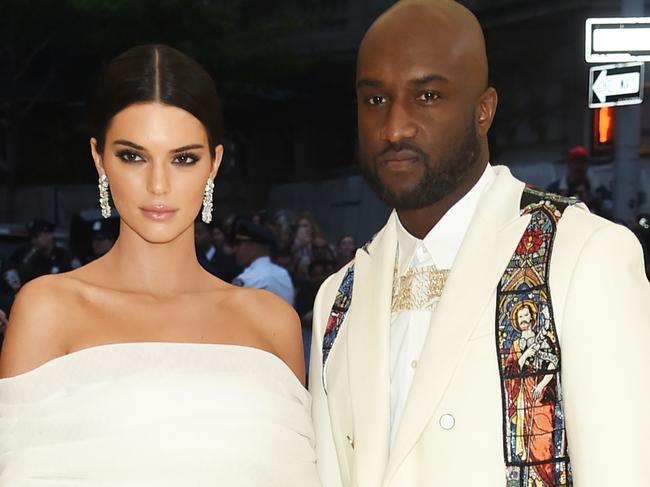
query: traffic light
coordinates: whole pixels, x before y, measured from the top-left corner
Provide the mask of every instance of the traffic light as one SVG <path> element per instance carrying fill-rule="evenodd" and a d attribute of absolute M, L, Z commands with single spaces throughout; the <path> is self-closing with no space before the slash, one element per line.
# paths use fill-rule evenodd
<path fill-rule="evenodd" d="M 593 152 L 607 153 L 611 152 L 613 148 L 614 132 L 614 119 L 615 113 L 613 107 L 602 107 L 594 109 L 593 136 Z"/>

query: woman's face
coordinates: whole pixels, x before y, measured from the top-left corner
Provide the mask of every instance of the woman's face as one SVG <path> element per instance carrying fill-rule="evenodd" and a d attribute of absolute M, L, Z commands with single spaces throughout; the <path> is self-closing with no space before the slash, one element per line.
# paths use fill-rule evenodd
<path fill-rule="evenodd" d="M 218 146 L 211 158 L 206 130 L 200 121 L 188 112 L 177 107 L 153 103 L 132 104 L 116 114 L 112 119 L 106 134 L 103 153 L 97 153 L 96 139 L 91 139 L 92 154 L 99 174 L 106 174 L 114 203 L 124 224 L 147 241 L 154 243 L 163 243 L 173 240 L 182 233 L 192 227 L 202 204 L 204 189 L 208 178 L 214 179 L 223 153 L 223 146 Z"/>
<path fill-rule="evenodd" d="M 297 227 L 299 232 L 303 232 L 306 236 L 311 236 L 311 232 L 312 230 L 310 221 L 306 218 L 300 218 L 297 223 Z"/>

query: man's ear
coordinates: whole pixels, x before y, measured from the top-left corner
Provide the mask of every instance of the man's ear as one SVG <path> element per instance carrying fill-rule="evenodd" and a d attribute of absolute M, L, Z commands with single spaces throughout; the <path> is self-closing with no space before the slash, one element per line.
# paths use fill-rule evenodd
<path fill-rule="evenodd" d="M 478 132 L 482 135 L 486 135 L 492 124 L 496 111 L 498 100 L 498 96 L 496 91 L 493 87 L 489 87 L 481 94 L 477 108 L 477 122 Z"/>

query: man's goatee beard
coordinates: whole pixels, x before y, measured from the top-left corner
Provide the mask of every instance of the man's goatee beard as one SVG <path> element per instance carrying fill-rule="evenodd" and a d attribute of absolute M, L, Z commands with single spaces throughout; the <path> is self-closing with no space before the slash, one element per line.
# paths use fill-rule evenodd
<path fill-rule="evenodd" d="M 409 191 L 394 192 L 389 188 L 384 186 L 378 174 L 379 155 L 375 156 L 370 160 L 362 160 L 360 164 L 361 172 L 380 199 L 389 206 L 398 210 L 411 210 L 424 208 L 433 205 L 455 191 L 466 179 L 468 175 L 478 162 L 481 145 L 473 121 L 467 128 L 463 137 L 445 151 L 441 156 L 435 169 L 429 155 L 409 142 L 400 143 L 400 147 L 409 147 L 420 155 L 420 160 L 416 163 L 424 165 L 424 173 L 418 184 Z M 387 147 L 381 153 L 385 152 L 391 148 Z"/>

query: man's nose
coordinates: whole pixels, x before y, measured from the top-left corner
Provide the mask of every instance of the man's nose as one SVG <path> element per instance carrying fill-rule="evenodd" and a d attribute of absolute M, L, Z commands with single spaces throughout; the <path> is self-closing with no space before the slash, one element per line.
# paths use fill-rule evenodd
<path fill-rule="evenodd" d="M 400 102 L 396 102 L 389 106 L 386 117 L 381 136 L 385 140 L 392 143 L 396 143 L 404 139 L 412 139 L 417 133 L 417 127 L 415 121 L 407 108 Z"/>

